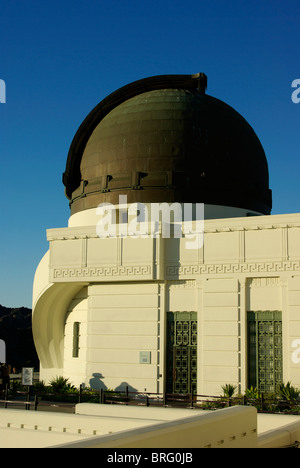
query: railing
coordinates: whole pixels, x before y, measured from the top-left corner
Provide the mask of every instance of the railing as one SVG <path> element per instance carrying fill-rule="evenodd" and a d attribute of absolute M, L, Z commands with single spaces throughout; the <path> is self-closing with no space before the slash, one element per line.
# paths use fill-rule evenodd
<path fill-rule="evenodd" d="M 27 410 L 33 407 L 36 411 L 39 406 L 49 406 L 55 402 L 60 406 L 74 406 L 78 403 L 89 402 L 104 404 L 113 404 L 143 406 L 193 408 L 205 410 L 213 410 L 237 405 L 250 406 L 255 406 L 259 412 L 278 414 L 286 413 L 300 415 L 300 401 L 290 401 L 277 398 L 268 398 L 263 395 L 258 398 L 248 398 L 245 396 L 237 397 L 215 396 L 188 394 L 157 393 L 145 392 L 131 392 L 127 386 L 124 391 L 91 390 L 85 389 L 81 385 L 79 390 L 72 393 L 35 392 L 34 388 L 28 387 L 25 391 L 12 392 L 6 388 L 5 392 L 0 393 L 0 404 L 6 408 L 10 405 L 24 405 Z"/>
<path fill-rule="evenodd" d="M 108 392 L 104 390 L 99 390 L 99 403 L 106 404 L 112 404 L 133 405 L 173 407 L 191 408 L 195 408 L 208 410 L 212 410 L 239 405 L 246 406 L 255 406 L 259 412 L 270 413 L 276 414 L 281 413 L 295 414 L 300 415 L 300 401 L 290 401 L 277 398 L 266 398 L 263 394 L 258 398 L 248 398 L 245 396 L 236 397 L 216 396 L 189 394 L 184 394 L 137 392 L 130 392 L 127 387 L 124 392 Z M 79 401 L 83 400 L 85 393 L 83 389 L 80 394 Z"/>
<path fill-rule="evenodd" d="M 34 394 L 34 399 L 32 402 L 30 392 L 30 387 L 27 388 L 27 391 L 21 392 L 22 391 L 17 391 L 14 395 L 9 392 L 8 386 L 6 386 L 5 390 L 2 392 L 0 392 L 0 403 L 2 403 L 4 408 L 8 408 L 8 405 L 12 404 L 15 405 L 17 404 L 22 406 L 24 405 L 26 410 L 30 410 L 31 405 L 33 407 L 36 412 L 38 405 L 38 396 Z M 24 395 L 25 399 L 24 400 L 20 400 Z"/>

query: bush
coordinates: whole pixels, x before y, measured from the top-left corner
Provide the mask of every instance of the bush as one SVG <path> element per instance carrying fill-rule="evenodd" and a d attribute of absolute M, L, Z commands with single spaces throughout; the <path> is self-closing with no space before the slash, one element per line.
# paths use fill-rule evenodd
<path fill-rule="evenodd" d="M 228 398 L 232 398 L 234 395 L 237 389 L 237 387 L 231 384 L 226 384 L 222 386 L 223 394 L 224 392 L 224 397 Z"/>
<path fill-rule="evenodd" d="M 44 381 L 40 381 L 38 382 L 34 382 L 33 386 L 33 390 L 34 394 L 42 393 L 46 393 L 47 391 L 47 387 Z"/>
<path fill-rule="evenodd" d="M 251 386 L 249 390 L 248 388 L 245 392 L 245 397 L 249 400 L 256 400 L 261 399 L 261 394 L 256 387 Z"/>
<path fill-rule="evenodd" d="M 300 390 L 297 389 L 291 385 L 291 382 L 286 383 L 288 384 L 281 383 L 279 387 L 279 395 L 281 399 L 291 402 L 293 402 L 295 403 L 298 399 L 300 395 Z"/>
<path fill-rule="evenodd" d="M 54 380 L 50 381 L 50 388 L 51 392 L 56 393 L 77 393 L 78 391 L 76 388 L 69 383 L 69 379 L 61 376 L 57 376 Z"/>
<path fill-rule="evenodd" d="M 22 391 L 23 389 L 21 382 L 17 380 L 11 380 L 10 383 L 10 390 L 13 395 L 15 395 L 18 391 Z"/>

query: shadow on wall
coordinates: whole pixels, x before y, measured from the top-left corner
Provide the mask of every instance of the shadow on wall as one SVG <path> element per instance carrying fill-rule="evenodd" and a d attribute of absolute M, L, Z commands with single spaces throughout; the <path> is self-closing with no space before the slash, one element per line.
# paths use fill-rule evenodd
<path fill-rule="evenodd" d="M 95 373 L 91 375 L 93 375 L 93 378 L 90 379 L 89 384 L 91 389 L 96 390 L 107 390 L 107 387 L 101 379 L 105 378 L 104 377 L 101 373 Z"/>
<path fill-rule="evenodd" d="M 91 389 L 100 391 L 101 390 L 105 391 L 109 389 L 108 388 L 104 383 L 102 380 L 105 377 L 100 373 L 94 373 L 92 378 L 90 379 L 89 384 Z M 127 387 L 129 392 L 137 392 L 137 389 L 136 389 L 126 382 L 122 382 L 119 386 L 114 389 L 114 391 L 119 392 L 125 392 Z"/>
<path fill-rule="evenodd" d="M 118 392 L 125 392 L 127 387 L 128 387 L 128 392 L 138 392 L 138 390 L 133 387 L 128 383 L 126 382 L 122 382 L 119 386 L 115 388 L 115 391 Z"/>

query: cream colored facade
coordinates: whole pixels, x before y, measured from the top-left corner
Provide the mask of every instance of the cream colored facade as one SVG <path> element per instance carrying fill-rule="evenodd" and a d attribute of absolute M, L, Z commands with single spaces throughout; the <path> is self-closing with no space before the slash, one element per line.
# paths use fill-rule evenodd
<path fill-rule="evenodd" d="M 33 297 L 33 333 L 41 364 L 41 380 L 47 380 L 62 374 L 76 385 L 83 384 L 97 388 L 121 389 L 127 386 L 134 390 L 163 393 L 167 387 L 168 359 L 167 352 L 168 312 L 192 312 L 197 314 L 197 393 L 203 395 L 219 395 L 224 383 L 233 383 L 241 393 L 249 386 L 249 312 L 274 311 L 282 313 L 282 377 L 285 382 L 291 380 L 294 386 L 300 385 L 300 285 L 300 214 L 241 217 L 205 220 L 203 248 L 196 250 L 186 249 L 187 238 L 163 238 L 161 233 L 155 238 L 98 238 L 95 225 L 95 210 L 88 210 L 71 217 L 68 228 L 48 230 L 49 251 L 42 260 L 36 272 Z M 78 336 L 74 338 L 74 323 L 78 326 Z M 74 339 L 77 343 L 74 357 Z"/>

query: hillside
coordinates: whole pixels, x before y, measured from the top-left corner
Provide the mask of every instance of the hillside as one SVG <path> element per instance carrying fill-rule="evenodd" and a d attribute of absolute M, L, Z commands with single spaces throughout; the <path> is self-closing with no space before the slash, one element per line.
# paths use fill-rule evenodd
<path fill-rule="evenodd" d="M 0 339 L 4 340 L 6 344 L 7 361 L 12 367 L 16 367 L 18 370 L 22 367 L 34 367 L 38 370 L 39 363 L 34 344 L 32 334 L 32 310 L 24 307 L 16 308 L 8 308 L 0 305 Z"/>

